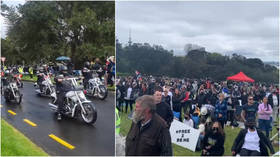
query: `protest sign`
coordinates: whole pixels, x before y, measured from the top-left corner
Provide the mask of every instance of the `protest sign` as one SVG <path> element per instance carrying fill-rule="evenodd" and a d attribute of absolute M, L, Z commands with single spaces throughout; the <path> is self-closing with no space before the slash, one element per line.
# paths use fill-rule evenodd
<path fill-rule="evenodd" d="M 198 130 L 188 126 L 181 122 L 177 120 L 174 120 L 171 125 L 170 130 L 170 131 L 172 142 L 173 143 L 183 147 L 189 149 L 193 151 L 195 151 L 195 150 L 199 136 L 200 132 Z"/>

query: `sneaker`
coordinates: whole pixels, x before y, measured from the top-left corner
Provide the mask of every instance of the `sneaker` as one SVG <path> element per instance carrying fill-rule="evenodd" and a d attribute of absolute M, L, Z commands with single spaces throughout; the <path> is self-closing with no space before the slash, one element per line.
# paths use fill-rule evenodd
<path fill-rule="evenodd" d="M 62 118 L 61 114 L 59 113 L 57 116 L 57 120 L 59 120 L 59 122 Z"/>

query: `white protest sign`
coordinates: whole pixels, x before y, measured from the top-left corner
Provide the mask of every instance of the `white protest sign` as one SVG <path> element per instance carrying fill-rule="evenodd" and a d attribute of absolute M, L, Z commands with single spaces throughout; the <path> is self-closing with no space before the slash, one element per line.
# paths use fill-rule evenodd
<path fill-rule="evenodd" d="M 185 124 L 179 121 L 174 119 L 171 125 L 170 130 L 170 131 L 172 142 L 173 143 L 183 147 L 189 149 L 193 151 L 195 151 L 196 147 L 200 132 L 199 131 L 199 130 L 193 128 L 188 126 Z"/>

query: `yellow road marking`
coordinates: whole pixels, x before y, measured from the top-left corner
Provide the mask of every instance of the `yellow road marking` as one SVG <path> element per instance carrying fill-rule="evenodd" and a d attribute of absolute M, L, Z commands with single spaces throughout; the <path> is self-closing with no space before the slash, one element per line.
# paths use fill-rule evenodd
<path fill-rule="evenodd" d="M 11 110 L 8 110 L 9 113 L 13 115 L 16 115 L 16 113 Z"/>
<path fill-rule="evenodd" d="M 49 137 L 50 137 L 59 143 L 72 150 L 72 149 L 76 148 L 74 146 L 61 139 L 53 134 L 50 134 Z"/>
<path fill-rule="evenodd" d="M 35 127 L 38 125 L 34 123 L 27 119 L 23 119 L 23 121 L 32 126 Z"/>

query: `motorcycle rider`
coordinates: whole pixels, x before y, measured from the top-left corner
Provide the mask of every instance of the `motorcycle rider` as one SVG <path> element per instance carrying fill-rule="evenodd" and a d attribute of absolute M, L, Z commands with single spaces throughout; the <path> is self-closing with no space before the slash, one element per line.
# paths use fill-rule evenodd
<path fill-rule="evenodd" d="M 58 107 L 57 121 L 62 119 L 62 113 L 64 102 L 65 96 L 70 87 L 72 86 L 66 81 L 63 80 L 71 75 L 68 74 L 68 70 L 66 66 L 62 65 L 60 68 L 60 74 L 56 76 L 54 80 L 56 83 L 56 87 L 57 99 L 56 103 Z"/>
<path fill-rule="evenodd" d="M 12 69 L 8 67 L 4 72 L 3 70 L 3 76 L 2 74 L 1 79 L 3 87 L 4 87 L 8 86 L 9 82 L 13 81 L 12 72 L 13 69 Z"/>
<path fill-rule="evenodd" d="M 100 79 L 101 81 L 102 79 L 102 77 L 104 74 L 100 59 L 98 58 L 96 58 L 95 61 L 95 63 L 92 67 L 92 69 L 97 71 L 98 76 Z"/>
<path fill-rule="evenodd" d="M 92 78 L 92 74 L 90 70 L 90 64 L 87 60 L 84 64 L 84 66 L 82 70 L 82 74 L 84 78 L 83 81 L 84 88 L 85 90 L 88 84 L 88 81 Z"/>
<path fill-rule="evenodd" d="M 44 80 L 44 75 L 43 74 L 47 75 L 47 72 L 45 67 L 46 67 L 44 64 L 42 67 L 41 65 L 38 69 L 38 70 L 37 74 L 38 72 L 37 77 L 37 83 L 39 87 L 41 92 L 43 91 L 43 87 L 42 83 Z"/>

